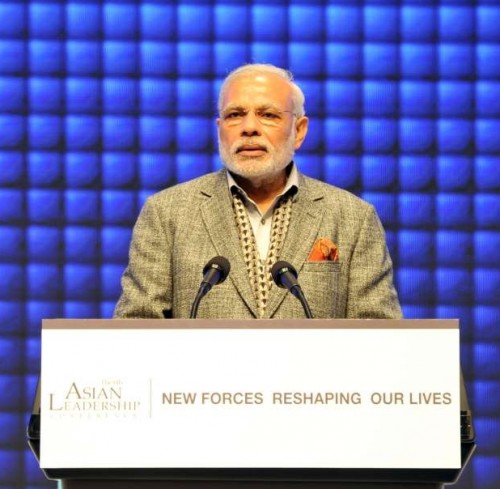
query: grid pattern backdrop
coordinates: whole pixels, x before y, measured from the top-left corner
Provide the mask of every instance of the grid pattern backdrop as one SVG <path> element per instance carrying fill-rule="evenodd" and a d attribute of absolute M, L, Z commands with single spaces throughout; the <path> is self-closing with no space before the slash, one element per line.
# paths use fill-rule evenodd
<path fill-rule="evenodd" d="M 413 1 L 149 1 L 4 1 L 0 3 L 0 489 L 53 487 L 54 483 L 45 481 L 25 443 L 25 427 L 39 369 L 40 319 L 56 317 L 109 317 L 119 294 L 119 278 L 126 264 L 131 229 L 146 196 L 157 190 L 220 168 L 215 141 L 215 102 L 220 81 L 229 70 L 245 62 L 270 62 L 291 69 L 305 92 L 311 124 L 308 138 L 296 160 L 305 173 L 354 192 L 376 205 L 385 226 L 396 269 L 396 281 L 406 318 L 460 318 L 462 331 L 462 363 L 474 409 L 479 448 L 459 487 L 484 489 L 500 487 L 500 6 L 497 0 Z"/>

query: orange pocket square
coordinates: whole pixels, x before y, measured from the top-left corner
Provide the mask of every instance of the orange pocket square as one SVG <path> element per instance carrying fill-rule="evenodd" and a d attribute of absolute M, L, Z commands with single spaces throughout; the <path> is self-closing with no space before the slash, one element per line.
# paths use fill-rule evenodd
<path fill-rule="evenodd" d="M 328 238 L 319 238 L 315 243 L 308 258 L 308 261 L 330 261 L 337 262 L 339 259 L 339 254 L 337 246 Z"/>

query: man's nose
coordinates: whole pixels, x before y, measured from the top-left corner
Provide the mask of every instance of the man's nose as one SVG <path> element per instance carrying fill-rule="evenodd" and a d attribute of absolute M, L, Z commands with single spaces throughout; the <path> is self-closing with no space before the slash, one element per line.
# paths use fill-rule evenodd
<path fill-rule="evenodd" d="M 242 118 L 241 133 L 244 136 L 251 136 L 260 135 L 260 122 L 254 111 L 250 111 Z"/>

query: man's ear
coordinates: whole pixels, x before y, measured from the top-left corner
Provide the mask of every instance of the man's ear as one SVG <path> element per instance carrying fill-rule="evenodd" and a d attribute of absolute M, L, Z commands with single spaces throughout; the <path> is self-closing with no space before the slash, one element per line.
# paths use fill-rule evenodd
<path fill-rule="evenodd" d="M 309 119 L 305 116 L 303 116 L 298 119 L 295 126 L 296 128 L 296 132 L 294 148 L 299 149 L 303 142 L 307 134 L 308 129 L 308 125 Z"/>

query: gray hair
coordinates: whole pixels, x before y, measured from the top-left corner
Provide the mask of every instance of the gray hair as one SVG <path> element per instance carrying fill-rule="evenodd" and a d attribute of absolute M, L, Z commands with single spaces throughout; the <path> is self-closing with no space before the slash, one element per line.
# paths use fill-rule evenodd
<path fill-rule="evenodd" d="M 293 74 L 289 71 L 270 64 L 247 64 L 239 67 L 229 73 L 224 80 L 219 93 L 218 104 L 219 114 L 222 110 L 222 103 L 223 95 L 229 83 L 234 79 L 239 76 L 252 73 L 274 74 L 279 76 L 288 82 L 292 89 L 292 97 L 294 112 L 297 117 L 301 117 L 305 115 L 305 97 L 303 92 L 299 86 L 294 81 Z"/>

